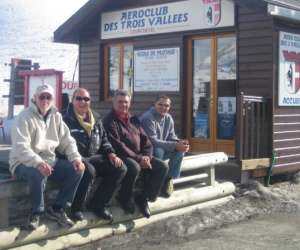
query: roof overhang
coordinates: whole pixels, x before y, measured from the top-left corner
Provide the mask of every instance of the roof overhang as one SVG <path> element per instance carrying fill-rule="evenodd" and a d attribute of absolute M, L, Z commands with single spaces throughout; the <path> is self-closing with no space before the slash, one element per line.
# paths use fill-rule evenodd
<path fill-rule="evenodd" d="M 109 0 L 90 0 L 84 5 L 64 23 L 54 31 L 54 42 L 63 43 L 69 43 L 78 44 L 79 40 L 80 32 L 84 27 L 91 19 L 96 17 L 101 11 Z"/>
<path fill-rule="evenodd" d="M 292 9 L 287 7 L 288 6 L 281 6 L 270 3 L 268 3 L 268 14 L 275 17 L 289 20 L 293 21 L 297 21 L 300 22 L 300 8 L 296 8 Z"/>
<path fill-rule="evenodd" d="M 94 18 L 98 16 L 108 4 L 114 4 L 119 1 L 113 0 L 90 0 L 82 7 L 64 23 L 58 28 L 54 32 L 54 42 L 65 43 L 69 43 L 78 44 L 79 42 L 81 30 Z M 239 5 L 257 9 L 258 10 L 264 9 L 265 10 L 267 9 L 268 14 L 278 18 L 283 18 L 295 21 L 300 21 L 300 4 L 299 0 L 234 0 L 235 3 Z"/>

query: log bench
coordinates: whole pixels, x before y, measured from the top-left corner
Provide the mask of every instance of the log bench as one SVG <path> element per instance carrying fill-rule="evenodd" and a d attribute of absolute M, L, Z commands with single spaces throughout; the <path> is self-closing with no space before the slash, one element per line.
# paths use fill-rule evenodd
<path fill-rule="evenodd" d="M 184 157 L 182 168 L 183 177 L 174 181 L 175 187 L 175 193 L 168 199 L 159 198 L 155 203 L 150 203 L 151 211 L 153 215 L 162 213 L 190 206 L 194 206 L 202 202 L 212 202 L 216 199 L 224 199 L 232 194 L 234 190 L 234 185 L 229 182 L 219 184 L 215 181 L 214 168 L 217 165 L 228 161 L 227 155 L 221 152 L 202 154 Z M 38 232 L 29 232 L 18 227 L 8 227 L 11 223 L 10 219 L 13 205 L 16 200 L 23 198 L 29 208 L 29 188 L 26 182 L 13 179 L 0 182 L 0 221 L 1 225 L 0 234 L 0 249 L 16 246 L 24 245 L 42 240 L 72 233 L 107 224 L 105 221 L 97 219 L 92 213 L 86 212 L 87 221 L 82 222 L 78 222 L 71 228 L 61 228 L 56 223 L 48 221 L 43 227 L 36 230 Z M 115 219 L 114 223 L 129 222 L 142 216 L 137 212 L 133 215 L 125 215 L 122 210 L 113 204 L 112 211 Z M 53 185 L 50 181 L 47 186 L 46 193 L 51 192 L 57 192 L 57 185 Z M 21 205 L 19 209 L 21 213 L 25 211 L 25 205 Z M 23 218 L 27 218 L 27 211 Z M 193 175 L 188 175 L 190 171 Z M 179 187 L 184 184 L 184 188 Z"/>

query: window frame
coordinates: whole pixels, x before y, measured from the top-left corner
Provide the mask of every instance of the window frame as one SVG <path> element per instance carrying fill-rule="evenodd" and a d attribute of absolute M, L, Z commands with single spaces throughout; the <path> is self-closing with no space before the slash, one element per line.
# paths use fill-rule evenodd
<path fill-rule="evenodd" d="M 104 83 L 103 88 L 104 96 L 104 100 L 111 99 L 112 97 L 110 94 L 110 67 L 109 69 L 110 63 L 110 48 L 115 47 L 119 48 L 120 51 L 119 56 L 119 62 L 118 83 L 118 88 L 122 89 L 124 86 L 124 57 L 125 47 L 128 46 L 132 46 L 132 52 L 134 55 L 134 46 L 133 42 L 127 41 L 125 42 L 121 42 L 109 43 L 105 44 L 103 48 L 104 52 L 103 61 L 104 59 Z M 132 95 L 133 93 L 133 86 L 131 90 L 130 91 Z M 134 67 L 134 63 L 133 62 L 132 67 Z"/>

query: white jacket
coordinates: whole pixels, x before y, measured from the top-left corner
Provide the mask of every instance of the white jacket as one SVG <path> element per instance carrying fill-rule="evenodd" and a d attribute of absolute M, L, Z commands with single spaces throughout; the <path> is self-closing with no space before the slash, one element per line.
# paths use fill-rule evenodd
<path fill-rule="evenodd" d="M 54 167 L 56 158 L 55 153 L 56 148 L 61 153 L 66 155 L 69 161 L 73 161 L 76 159 L 82 159 L 78 152 L 75 140 L 71 137 L 69 129 L 63 121 L 60 112 L 59 114 L 53 106 L 45 122 L 43 116 L 39 113 L 36 104 L 32 103 L 29 107 L 25 109 L 17 116 L 12 128 L 11 134 L 12 140 L 12 147 L 9 161 L 11 174 L 14 174 L 15 169 L 18 165 L 23 164 L 29 167 L 37 167 L 40 163 L 45 162 Z"/>

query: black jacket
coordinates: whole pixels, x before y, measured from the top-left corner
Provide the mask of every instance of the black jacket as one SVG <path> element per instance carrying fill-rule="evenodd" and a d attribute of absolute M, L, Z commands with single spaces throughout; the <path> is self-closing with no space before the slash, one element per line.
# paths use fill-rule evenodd
<path fill-rule="evenodd" d="M 95 120 L 95 124 L 93 128 L 90 137 L 88 134 L 80 124 L 77 119 L 73 109 L 73 105 L 70 103 L 68 107 L 67 111 L 63 118 L 63 119 L 69 128 L 71 133 L 72 137 L 76 140 L 79 153 L 84 157 L 90 157 L 96 154 L 101 154 L 107 157 L 109 153 L 114 153 L 112 146 L 108 140 L 106 132 L 104 128 L 100 119 L 94 114 Z"/>

